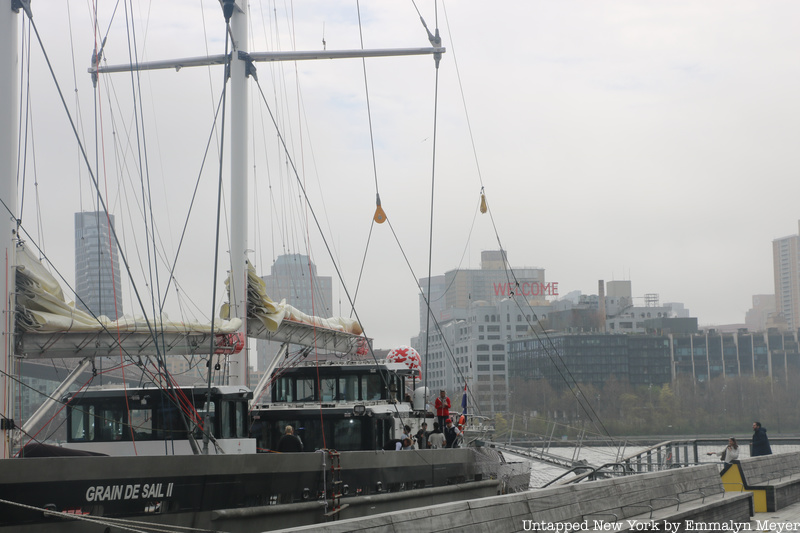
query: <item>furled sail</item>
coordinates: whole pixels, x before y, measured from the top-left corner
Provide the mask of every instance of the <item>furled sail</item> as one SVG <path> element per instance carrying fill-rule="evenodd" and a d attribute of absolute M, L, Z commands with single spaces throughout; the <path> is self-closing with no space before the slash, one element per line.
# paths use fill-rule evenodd
<path fill-rule="evenodd" d="M 16 309 L 17 325 L 23 332 L 47 333 L 54 332 L 97 332 L 101 331 L 140 332 L 145 333 L 149 331 L 146 319 L 141 316 L 124 316 L 115 321 L 105 316 L 94 317 L 89 313 L 75 307 L 74 302 L 67 302 L 59 283 L 23 243 L 17 247 L 17 265 L 16 280 L 17 294 Z M 172 322 L 164 314 L 158 322 L 158 329 L 163 332 L 174 333 L 211 333 L 211 325 L 194 321 L 188 322 Z M 241 326 L 241 320 L 235 319 L 229 321 L 215 322 L 215 334 L 235 333 Z M 154 322 L 151 317 L 150 322 L 151 328 Z"/>
<path fill-rule="evenodd" d="M 263 323 L 267 330 L 271 332 L 276 332 L 284 321 L 297 322 L 313 326 L 360 336 L 363 332 L 358 320 L 342 317 L 323 318 L 309 315 L 286 303 L 285 299 L 278 303 L 272 300 L 267 293 L 265 282 L 257 275 L 254 267 L 248 261 L 247 266 L 248 279 L 247 300 L 248 318 L 258 320 Z M 230 315 L 230 303 L 226 303 L 221 306 L 220 316 L 226 320 Z M 225 282 L 230 296 L 230 276 Z"/>

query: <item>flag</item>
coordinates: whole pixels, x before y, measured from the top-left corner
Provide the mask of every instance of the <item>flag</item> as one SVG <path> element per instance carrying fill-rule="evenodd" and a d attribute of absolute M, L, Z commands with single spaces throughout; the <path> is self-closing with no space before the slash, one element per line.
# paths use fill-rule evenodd
<path fill-rule="evenodd" d="M 462 408 L 462 414 L 464 421 L 464 425 L 466 425 L 467 419 L 467 382 L 465 381 L 464 391 L 463 392 L 461 404 Z"/>

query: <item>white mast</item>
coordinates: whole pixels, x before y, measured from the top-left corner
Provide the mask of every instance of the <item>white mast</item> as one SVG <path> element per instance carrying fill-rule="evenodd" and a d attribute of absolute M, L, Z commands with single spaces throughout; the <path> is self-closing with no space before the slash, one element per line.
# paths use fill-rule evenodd
<path fill-rule="evenodd" d="M 231 79 L 230 84 L 231 118 L 230 122 L 231 192 L 231 283 L 230 290 L 231 316 L 242 319 L 242 332 L 246 339 L 247 332 L 247 285 L 246 252 L 248 244 L 247 233 L 247 212 L 248 128 L 248 100 L 249 94 L 246 76 L 247 60 L 239 55 L 248 51 L 247 0 L 237 0 L 231 20 L 231 31 L 234 48 L 231 56 L 230 71 Z M 248 366 L 248 341 L 241 352 L 231 356 L 230 384 L 247 386 L 249 373 Z"/>
<path fill-rule="evenodd" d="M 4 205 L 0 207 L 0 220 L 5 221 L 0 228 L 5 235 L 2 239 L 2 260 L 5 266 L 5 274 L 3 283 L 4 299 L 2 314 L 2 335 L 3 340 L 0 370 L 5 373 L 0 376 L 0 434 L 2 438 L 0 460 L 11 456 L 11 432 L 14 413 L 13 395 L 11 391 L 9 376 L 13 375 L 14 357 L 14 321 L 15 251 L 17 208 L 16 166 L 18 141 L 16 125 L 19 119 L 18 112 L 18 95 L 19 55 L 17 46 L 18 42 L 18 7 L 14 10 L 15 1 L 5 0 L 0 8 L 0 198 Z"/>

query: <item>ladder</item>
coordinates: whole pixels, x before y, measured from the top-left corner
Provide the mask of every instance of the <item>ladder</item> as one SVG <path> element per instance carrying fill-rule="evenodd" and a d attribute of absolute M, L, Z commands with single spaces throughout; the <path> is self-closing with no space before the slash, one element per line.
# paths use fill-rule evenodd
<path fill-rule="evenodd" d="M 332 449 L 327 450 L 330 461 L 331 474 L 330 479 L 331 510 L 324 515 L 336 521 L 339 517 L 339 512 L 348 507 L 348 504 L 342 505 L 341 500 L 343 489 L 343 482 L 341 479 L 341 474 L 342 468 L 340 462 L 340 453 Z"/>

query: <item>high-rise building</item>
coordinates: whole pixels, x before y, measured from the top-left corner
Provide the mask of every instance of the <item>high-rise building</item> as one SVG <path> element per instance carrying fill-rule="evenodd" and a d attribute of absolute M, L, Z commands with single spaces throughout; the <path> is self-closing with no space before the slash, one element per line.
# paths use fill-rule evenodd
<path fill-rule="evenodd" d="M 430 278 L 430 309 L 433 316 L 437 321 L 445 321 L 454 318 L 454 310 L 464 310 L 476 302 L 495 303 L 513 295 L 521 296 L 532 305 L 546 304 L 546 297 L 558 295 L 558 283 L 545 283 L 545 270 L 541 268 L 514 268 L 513 273 L 508 263 L 505 251 L 490 250 L 481 252 L 481 269 L 458 269 Z M 424 297 L 420 296 L 420 320 L 421 332 L 426 330 L 428 308 Z M 423 278 L 418 281 L 425 295 L 428 291 L 428 278 Z M 431 321 L 431 330 L 436 328 Z"/>
<path fill-rule="evenodd" d="M 481 252 L 481 268 L 453 270 L 430 278 L 430 292 L 428 278 L 420 279 L 420 285 L 424 294 L 430 293 L 430 323 L 428 327 L 428 307 L 424 298 L 420 296 L 420 335 L 410 342 L 423 356 L 424 385 L 435 392 L 444 388 L 454 402 L 467 381 L 480 412 L 488 416 L 508 409 L 508 378 L 506 360 L 506 342 L 528 336 L 532 324 L 537 323 L 533 313 L 546 320 L 549 307 L 546 297 L 558 295 L 558 283 L 545 283 L 545 271 L 541 268 L 510 268 L 505 251 L 490 250 Z"/>
<path fill-rule="evenodd" d="M 114 228 L 114 216 L 103 212 L 75 212 L 75 286 L 77 307 L 97 316 L 104 315 L 114 320 L 123 315 L 122 274 L 119 268 L 118 249 L 117 244 L 109 230 L 109 225 Z"/>
<path fill-rule="evenodd" d="M 776 311 L 780 313 L 790 329 L 800 328 L 800 235 L 792 235 L 773 240 L 773 258 Z"/>
<path fill-rule="evenodd" d="M 274 301 L 279 302 L 284 299 L 288 304 L 307 314 L 324 317 L 332 316 L 333 305 L 332 298 L 332 278 L 328 276 L 318 276 L 316 266 L 307 255 L 299 254 L 286 254 L 278 257 L 272 266 L 270 275 L 261 276 L 265 283 L 268 296 Z M 279 344 L 263 340 L 259 340 L 256 345 L 257 361 L 259 371 L 263 371 L 279 349 Z"/>

